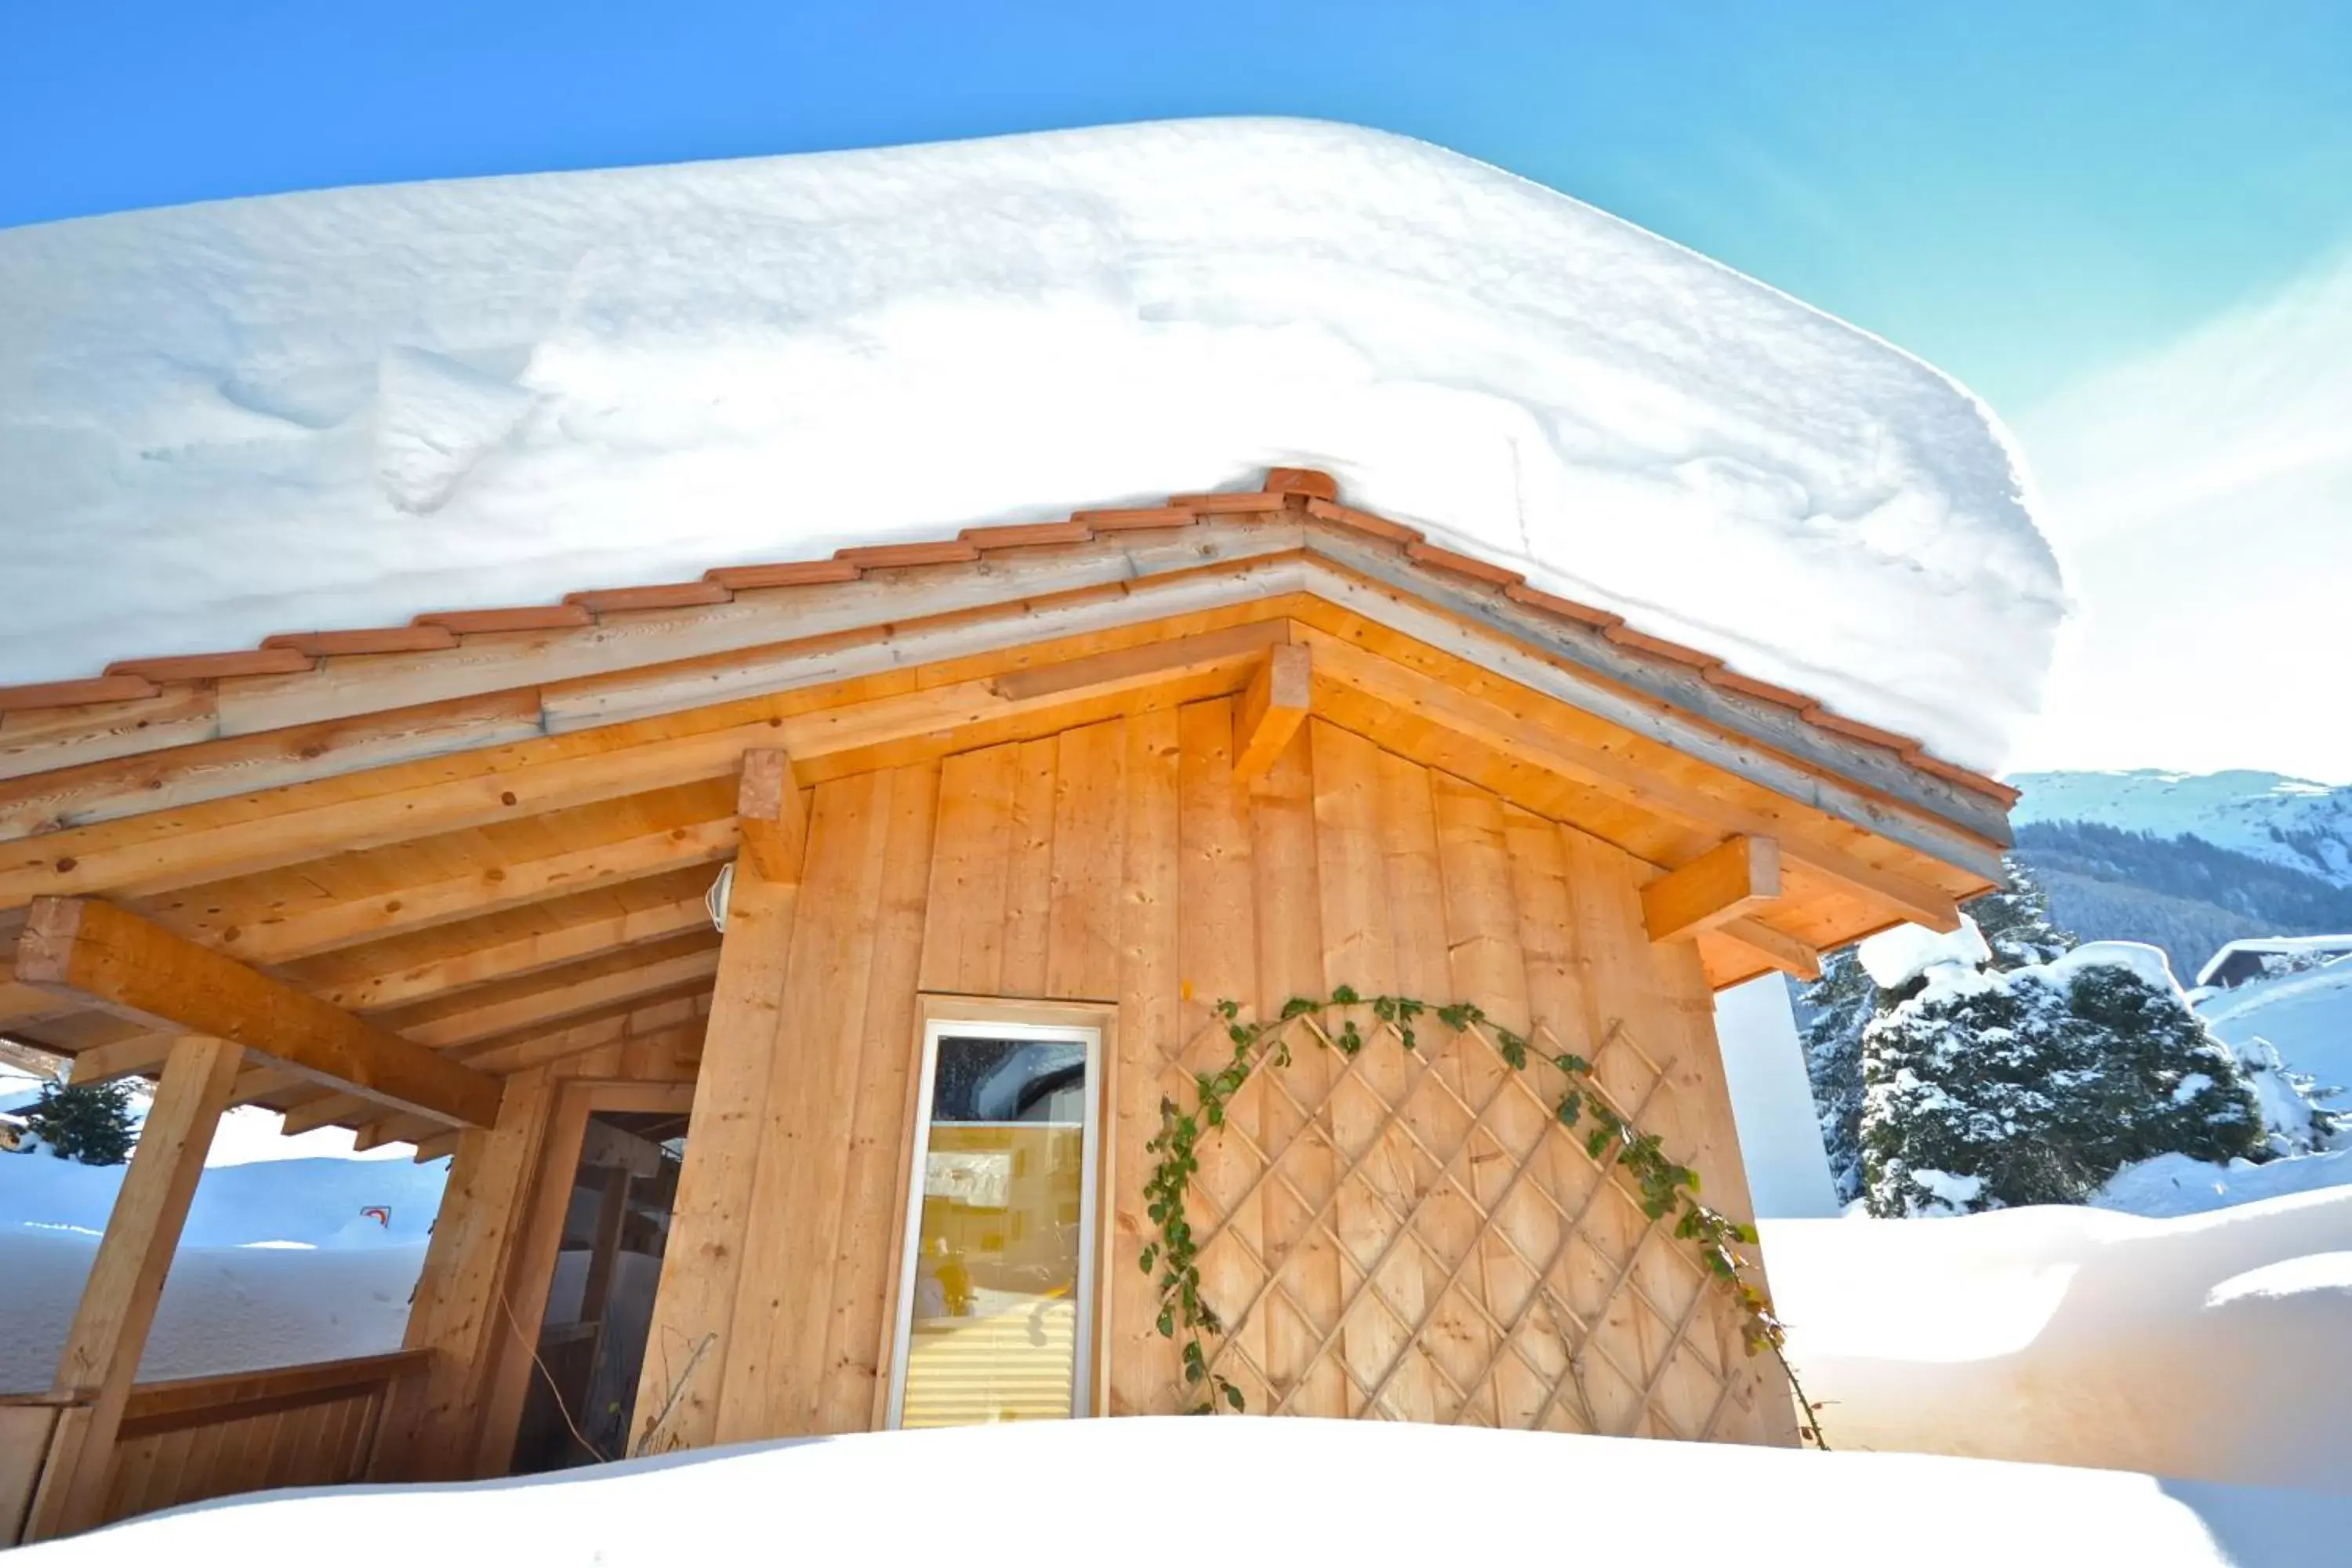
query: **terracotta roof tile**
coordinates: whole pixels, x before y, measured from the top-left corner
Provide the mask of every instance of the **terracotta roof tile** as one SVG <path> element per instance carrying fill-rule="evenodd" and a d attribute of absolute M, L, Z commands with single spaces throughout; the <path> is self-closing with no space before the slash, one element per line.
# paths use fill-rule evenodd
<path fill-rule="evenodd" d="M 1475 557 L 1417 541 L 1404 546 L 1406 555 L 1416 563 L 1506 588 L 1524 581 L 1523 574 L 1491 563 Z"/>
<path fill-rule="evenodd" d="M 1423 536 L 1419 531 L 1370 513 L 1330 500 L 1311 498 L 1305 507 L 1309 515 L 1394 544 L 1404 545 L 1422 542 Z"/>
<path fill-rule="evenodd" d="M 1920 743 L 1916 738 L 1887 731 L 1841 716 L 1816 704 L 1802 710 L 1802 717 L 1818 726 L 1846 736 L 1902 752 L 1919 748 Z"/>
<path fill-rule="evenodd" d="M 1328 472 L 1307 468 L 1276 468 L 1268 471 L 1261 487 L 1267 493 L 1302 496 L 1335 503 L 1339 494 L 1336 479 Z"/>
<path fill-rule="evenodd" d="M 979 551 L 973 544 L 959 540 L 845 547 L 835 552 L 835 558 L 868 569 L 963 563 L 979 559 Z"/>
<path fill-rule="evenodd" d="M 1721 666 L 1722 659 L 1675 642 L 1644 634 L 1621 624 L 1604 629 L 1603 634 L 1610 641 L 1665 659 L 1696 668 L 1705 669 Z"/>
<path fill-rule="evenodd" d="M 749 564 L 714 568 L 705 574 L 706 580 L 734 591 L 838 583 L 855 580 L 862 575 L 862 569 L 853 562 L 828 559 L 789 563 Z"/>
<path fill-rule="evenodd" d="M 1288 503 L 1286 496 L 1261 491 L 1212 492 L 1171 496 L 1169 506 L 1204 514 L 1233 514 L 1285 510 Z"/>
<path fill-rule="evenodd" d="M 575 592 L 565 596 L 564 603 L 583 606 L 594 615 L 614 612 L 691 607 L 730 602 L 731 591 L 723 584 L 705 580 L 685 583 Z"/>
<path fill-rule="evenodd" d="M 459 635 L 563 629 L 593 624 L 593 616 L 585 606 L 571 604 L 549 605 L 428 613 L 415 617 L 415 624 L 442 626 Z"/>
<path fill-rule="evenodd" d="M 95 678 L 0 687 L 0 712 L 15 711 L 140 700 L 158 695 L 161 688 L 146 678 L 131 675 L 110 675 Z"/>
<path fill-rule="evenodd" d="M 1746 696 L 1800 711 L 1817 705 L 1806 694 L 1750 678 L 1718 665 L 1706 670 L 1704 677 L 1709 683 Z"/>
<path fill-rule="evenodd" d="M 1075 520 L 1060 521 L 968 528 L 961 531 L 960 539 L 982 550 L 1003 548 L 1086 542 L 1095 536 L 1087 523 Z"/>
<path fill-rule="evenodd" d="M 105 674 L 140 676 L 156 681 L 189 680 L 307 672 L 315 667 L 311 658 L 292 647 L 280 647 L 119 660 L 108 665 Z"/>
<path fill-rule="evenodd" d="M 1097 532 L 1143 530 L 1191 525 L 1200 520 L 1194 510 L 1171 505 L 1154 508 L 1103 509 L 1080 510 L 1073 514 L 1073 521 L 1085 523 Z"/>
<path fill-rule="evenodd" d="M 435 651 L 457 646 L 457 637 L 447 627 L 436 625 L 412 625 L 408 626 L 279 634 L 266 638 L 261 646 L 265 648 L 287 647 L 312 657 L 326 657 Z"/>
<path fill-rule="evenodd" d="M 1989 777 L 1933 757 L 1911 738 L 1840 717 L 1803 694 L 1732 672 L 1711 655 L 1627 627 L 1621 616 L 1528 586 L 1521 574 L 1475 557 L 1430 544 L 1414 529 L 1339 502 L 1331 476 L 1311 468 L 1270 469 L 1263 490 L 1175 495 L 1162 507 L 1080 510 L 1067 521 L 970 528 L 957 539 L 843 548 L 828 560 L 714 567 L 698 582 L 579 592 L 559 605 L 427 613 L 405 627 L 279 634 L 256 650 L 115 661 L 102 678 L 0 687 L 0 712 L 129 701 L 158 695 L 157 682 L 310 670 L 316 657 L 446 649 L 466 635 L 563 630 L 591 626 L 597 612 L 701 606 L 728 602 L 734 591 L 841 583 L 857 579 L 867 569 L 972 562 L 985 550 L 1084 542 L 1100 533 L 1188 526 L 1206 515 L 1263 515 L 1295 510 L 1402 549 L 1415 563 L 1502 588 L 1510 599 L 1532 609 L 1601 631 L 1620 647 L 1698 669 L 1716 687 L 1796 710 L 1804 720 L 1838 734 L 1892 749 L 1920 770 L 2011 805 L 2019 792 Z"/>
<path fill-rule="evenodd" d="M 1516 602 L 1599 629 L 1623 626 L 1623 618 L 1614 613 L 1559 596 L 1530 586 L 1523 582 L 1506 585 L 1505 595 Z"/>

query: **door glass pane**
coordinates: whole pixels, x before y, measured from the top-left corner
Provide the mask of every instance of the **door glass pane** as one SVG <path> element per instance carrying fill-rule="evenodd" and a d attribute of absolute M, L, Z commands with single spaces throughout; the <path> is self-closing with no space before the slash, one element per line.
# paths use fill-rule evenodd
<path fill-rule="evenodd" d="M 1087 1050 L 1076 1040 L 989 1038 L 945 1035 L 938 1039 L 921 1168 L 900 1424 L 911 1427 L 1060 1417 L 1072 1414 L 1080 1315 L 1082 1237 L 1086 1208 Z"/>

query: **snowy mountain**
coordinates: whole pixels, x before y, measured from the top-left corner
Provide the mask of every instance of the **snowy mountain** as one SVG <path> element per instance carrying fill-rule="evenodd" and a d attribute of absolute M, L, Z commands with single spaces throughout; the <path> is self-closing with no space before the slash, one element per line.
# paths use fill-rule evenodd
<path fill-rule="evenodd" d="M 2085 821 L 2168 838 L 2183 835 L 2346 888 L 2352 888 L 2352 786 L 2335 786 L 2267 772 L 2235 770 L 2202 775 L 2142 769 L 2119 772 L 2057 772 L 2013 773 L 2007 782 L 2024 792 L 2012 815 L 2016 824 Z"/>

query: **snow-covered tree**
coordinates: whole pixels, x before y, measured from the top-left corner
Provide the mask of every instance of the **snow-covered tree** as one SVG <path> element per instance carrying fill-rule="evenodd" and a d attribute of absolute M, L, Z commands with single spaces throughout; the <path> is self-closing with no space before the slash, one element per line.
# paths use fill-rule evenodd
<path fill-rule="evenodd" d="M 2158 951 L 2131 943 L 2090 942 L 2050 960 L 1996 969 L 1991 948 L 1971 921 L 1949 937 L 1905 927 L 1864 944 L 1862 964 L 1893 1002 L 1864 1026 L 1860 1051 L 1864 1089 L 1860 1137 L 1864 1194 L 1872 1214 L 1891 1216 L 2081 1201 L 2125 1163 L 2171 1151 L 2214 1162 L 2267 1154 L 2263 1114 L 2237 1058 L 2196 1018 Z M 2034 951 L 2042 944 L 2030 930 L 2011 951 Z"/>
<path fill-rule="evenodd" d="M 1824 959 L 1822 977 L 1800 994 L 1796 1002 L 1804 1029 L 1808 1070 L 1839 1202 L 1850 1204 L 1864 1195 L 1862 1114 L 1864 1093 L 1861 1044 L 1865 1027 L 1900 998 L 1880 990 L 1850 948 Z M 2076 946 L 2076 938 L 2053 922 L 2043 891 L 2025 866 L 2012 858 L 2005 862 L 2011 887 L 1982 896 L 1965 906 L 2000 967 L 2053 962 Z"/>
<path fill-rule="evenodd" d="M 137 1137 L 130 1109 L 130 1084 L 124 1080 L 95 1085 L 43 1084 L 38 1101 L 23 1114 L 27 1126 L 53 1155 L 92 1165 L 110 1165 L 125 1163 Z"/>

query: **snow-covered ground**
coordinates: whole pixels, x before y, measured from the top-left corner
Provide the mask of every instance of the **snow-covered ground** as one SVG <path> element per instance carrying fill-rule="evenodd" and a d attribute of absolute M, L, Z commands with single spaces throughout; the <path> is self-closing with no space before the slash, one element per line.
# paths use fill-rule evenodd
<path fill-rule="evenodd" d="M 2336 1560 L 2352 1534 L 2352 1499 L 2069 1468 L 1903 1455 L 1822 1453 L 1369 1423 L 1173 1417 L 867 1435 L 629 1463 L 589 1474 L 436 1489 L 282 1494 L 264 1500 L 200 1506 L 31 1552 L 28 1565 L 309 1562 L 329 1542 L 338 1564 L 412 1568 L 422 1549 L 438 1563 L 626 1568 L 768 1559 L 921 1564 L 1027 1549 L 1146 1564 L 1717 1562 L 1864 1568 L 2305 1568 Z"/>
<path fill-rule="evenodd" d="M 1790 1325 L 1789 1352 L 1836 1446 L 2108 1467 L 2208 1479 L 2352 1490 L 2352 1186 L 2340 1186 L 2165 1221 L 2075 1207 L 2024 1208 L 1944 1220 L 1766 1221 L 1761 1233 L 1776 1300 Z"/>
<path fill-rule="evenodd" d="M 2201 999 L 2197 1010 L 2213 1032 L 2234 1046 L 2259 1038 L 2267 1041 L 2289 1068 L 2310 1075 L 2323 1092 L 2316 1097 L 2326 1106 L 2352 1112 L 2352 959 L 2339 959 L 2313 970 L 2251 982 Z"/>
<path fill-rule="evenodd" d="M 15 544 L 0 681 L 87 676 L 113 658 L 247 646 L 276 631 L 398 623 L 419 610 L 550 600 L 578 587 L 662 581 L 724 562 L 777 558 L 1253 481 L 1271 463 L 1328 468 L 1350 498 L 1675 637 L 1974 766 L 1994 766 L 2038 696 L 2063 595 L 2011 447 L 1976 399 L 1927 365 L 1785 296 L 1572 199 L 1424 142 L 1337 124 L 1244 119 L 1149 124 L 911 148 L 402 185 L 247 199 L 0 232 L 0 528 Z"/>
<path fill-rule="evenodd" d="M 150 1379 L 249 1369 L 397 1349 L 448 1164 L 311 1157 L 208 1166 L 197 1188 L 140 1370 Z M 38 1151 L 0 1156 L 0 1392 L 48 1387 L 72 1315 L 126 1168 L 87 1166 Z M 388 1209 L 382 1220 L 362 1211 Z"/>

